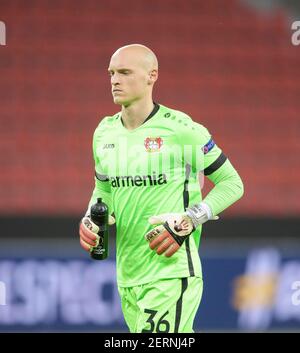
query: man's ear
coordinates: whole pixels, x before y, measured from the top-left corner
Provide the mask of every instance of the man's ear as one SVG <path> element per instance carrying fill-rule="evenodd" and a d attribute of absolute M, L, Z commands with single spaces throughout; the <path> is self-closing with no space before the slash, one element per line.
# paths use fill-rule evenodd
<path fill-rule="evenodd" d="M 154 84 L 158 78 L 158 70 L 156 69 L 154 69 L 150 71 L 149 74 L 148 84 L 151 85 L 149 84 Z"/>

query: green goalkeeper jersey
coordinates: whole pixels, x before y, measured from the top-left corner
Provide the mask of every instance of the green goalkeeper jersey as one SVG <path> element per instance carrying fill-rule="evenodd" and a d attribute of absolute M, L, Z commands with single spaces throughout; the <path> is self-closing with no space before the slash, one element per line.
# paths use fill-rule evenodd
<path fill-rule="evenodd" d="M 120 113 L 104 118 L 96 129 L 93 138 L 93 151 L 95 163 L 95 188 L 89 206 L 96 202 L 97 197 L 102 197 L 109 207 L 109 211 L 115 215 L 117 232 L 116 239 L 117 281 L 120 287 L 128 287 L 142 284 L 161 279 L 196 276 L 202 277 L 201 265 L 198 250 L 200 239 L 201 227 L 194 231 L 173 256 L 168 258 L 151 250 L 144 236 L 153 227 L 148 221 L 150 216 L 173 212 L 182 213 L 187 207 L 202 202 L 201 187 L 204 174 L 215 179 L 222 187 L 209 194 L 205 200 L 215 216 L 241 196 L 234 187 L 241 189 L 240 180 L 236 172 L 228 160 L 213 140 L 207 129 L 194 121 L 186 114 L 155 103 L 153 111 L 141 126 L 133 130 L 129 130 L 124 127 Z M 237 182 L 228 184 L 229 177 Z"/>

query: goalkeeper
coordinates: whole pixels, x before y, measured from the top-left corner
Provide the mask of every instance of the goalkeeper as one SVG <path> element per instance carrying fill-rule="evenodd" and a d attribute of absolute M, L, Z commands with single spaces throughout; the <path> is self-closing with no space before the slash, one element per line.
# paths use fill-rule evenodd
<path fill-rule="evenodd" d="M 81 246 L 88 252 L 97 244 L 98 236 L 90 230 L 94 228 L 89 217 L 90 207 L 100 196 L 108 206 L 111 215 L 110 224 L 116 221 L 116 243 L 117 281 L 123 313 L 130 332 L 193 332 L 193 322 L 201 300 L 203 286 L 201 264 L 198 252 L 202 225 L 208 221 L 218 219 L 218 214 L 235 202 L 243 195 L 243 184 L 237 172 L 205 127 L 194 121 L 184 113 L 153 102 L 152 95 L 153 86 L 158 78 L 158 62 L 154 53 L 144 45 L 133 44 L 118 49 L 112 56 L 108 69 L 114 103 L 121 106 L 121 111 L 112 116 L 104 117 L 96 129 L 93 138 L 93 152 L 95 164 L 95 186 L 86 215 L 80 225 L 79 233 Z M 202 201 L 199 179 L 203 174 L 214 183 L 214 187 Z"/>

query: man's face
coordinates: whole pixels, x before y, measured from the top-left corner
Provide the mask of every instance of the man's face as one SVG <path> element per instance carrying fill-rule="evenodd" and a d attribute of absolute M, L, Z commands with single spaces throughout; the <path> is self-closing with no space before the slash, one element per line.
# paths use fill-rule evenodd
<path fill-rule="evenodd" d="M 121 52 L 114 54 L 111 59 L 108 70 L 111 77 L 112 92 L 114 103 L 117 104 L 127 106 L 136 101 L 146 96 L 149 92 L 150 87 L 149 82 L 149 74 L 139 55 L 134 55 L 134 52 L 126 51 L 121 51 Z"/>

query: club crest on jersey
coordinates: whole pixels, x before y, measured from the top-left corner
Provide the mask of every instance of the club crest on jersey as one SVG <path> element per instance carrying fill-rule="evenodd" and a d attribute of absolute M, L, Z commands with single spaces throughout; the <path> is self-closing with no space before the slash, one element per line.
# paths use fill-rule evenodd
<path fill-rule="evenodd" d="M 162 145 L 163 145 L 163 141 L 162 138 L 158 137 L 154 138 L 155 137 L 147 137 L 144 141 L 144 145 L 145 147 L 147 152 L 155 152 L 159 151 Z"/>

